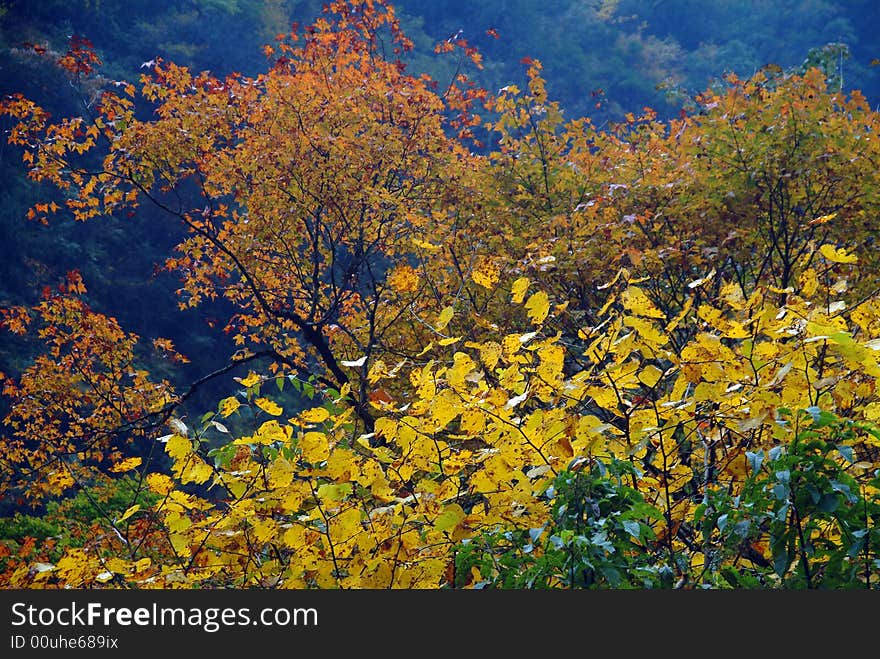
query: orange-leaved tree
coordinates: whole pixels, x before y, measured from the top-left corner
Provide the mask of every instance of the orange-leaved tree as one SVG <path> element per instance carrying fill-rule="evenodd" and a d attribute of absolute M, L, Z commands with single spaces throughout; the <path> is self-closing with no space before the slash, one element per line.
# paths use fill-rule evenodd
<path fill-rule="evenodd" d="M 365 374 L 383 350 L 407 351 L 405 336 L 388 336 L 390 326 L 402 326 L 401 318 L 420 330 L 408 307 L 419 287 L 417 250 L 431 247 L 424 228 L 457 196 L 458 178 L 472 157 L 457 138 L 478 119 L 468 113 L 477 94 L 463 87 L 463 75 L 440 97 L 429 78 L 408 75 L 399 59 L 382 57 L 386 44 L 397 56 L 410 48 L 391 7 L 381 2 L 338 2 L 302 34 L 279 35 L 276 45 L 265 49 L 272 68 L 253 79 L 233 74 L 222 80 L 159 60 L 152 61 L 140 94 L 155 106 L 151 119 L 140 119 L 133 100 L 135 86 L 127 85 L 123 94 L 104 90 L 92 116 L 50 123 L 44 111 L 20 96 L 4 100 L 3 111 L 19 120 L 10 141 L 23 147 L 31 178 L 56 184 L 67 194 L 66 204 L 78 221 L 116 213 L 149 201 L 186 226 L 190 234 L 165 265 L 182 276 L 180 306 L 189 307 L 220 296 L 233 303 L 235 311 L 225 327 L 241 348 L 237 358 L 259 351 L 273 358 L 273 368 L 315 370 L 326 383 L 338 389 L 358 373 Z M 371 424 L 366 387 L 357 384 L 361 420 Z M 59 209 L 54 205 L 36 208 L 34 215 Z M 354 375 L 342 362 L 357 363 Z"/>

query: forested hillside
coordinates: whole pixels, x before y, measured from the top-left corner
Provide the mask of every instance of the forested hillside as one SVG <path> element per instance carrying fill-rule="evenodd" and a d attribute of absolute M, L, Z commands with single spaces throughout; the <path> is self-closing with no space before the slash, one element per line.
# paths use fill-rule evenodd
<path fill-rule="evenodd" d="M 523 588 L 877 588 L 880 583 L 880 259 L 877 244 L 880 170 L 877 8 L 872 2 L 531 2 L 383 1 L 201 0 L 178 2 L 0 2 L 4 190 L 0 229 L 7 256 L 0 267 L 2 404 L 0 582 L 4 587 Z"/>

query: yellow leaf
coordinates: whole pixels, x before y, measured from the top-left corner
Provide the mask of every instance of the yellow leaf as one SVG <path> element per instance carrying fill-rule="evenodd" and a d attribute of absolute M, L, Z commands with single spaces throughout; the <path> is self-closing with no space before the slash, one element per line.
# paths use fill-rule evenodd
<path fill-rule="evenodd" d="M 224 486 L 232 495 L 235 500 L 243 497 L 249 486 L 243 481 L 228 477 L 224 479 Z"/>
<path fill-rule="evenodd" d="M 611 306 L 617 299 L 617 295 L 611 293 L 602 308 L 598 311 L 597 316 L 601 317 L 604 316 Z"/>
<path fill-rule="evenodd" d="M 199 457 L 193 455 L 184 468 L 181 473 L 180 479 L 182 483 L 193 483 L 200 484 L 205 482 L 213 475 L 213 470 L 211 466 L 206 463 Z"/>
<path fill-rule="evenodd" d="M 384 438 L 390 441 L 394 439 L 397 433 L 398 427 L 398 423 L 396 419 L 387 417 L 381 417 L 375 420 L 374 430 L 376 435 Z"/>
<path fill-rule="evenodd" d="M 631 287 L 626 289 L 621 296 L 621 302 L 626 309 L 635 315 L 652 318 L 664 319 L 665 315 L 654 304 L 642 290 L 638 288 Z"/>
<path fill-rule="evenodd" d="M 447 531 L 456 527 L 467 515 L 459 504 L 454 503 L 446 506 L 444 510 L 437 518 L 434 525 L 438 531 Z"/>
<path fill-rule="evenodd" d="M 662 346 L 667 342 L 667 338 L 650 322 L 642 319 L 631 316 L 628 316 L 623 319 L 624 324 L 635 329 L 644 340 L 656 347 Z"/>
<path fill-rule="evenodd" d="M 669 322 L 665 329 L 667 333 L 673 331 L 681 322 L 693 307 L 693 297 L 688 297 L 681 311 L 673 320 Z"/>
<path fill-rule="evenodd" d="M 432 399 L 436 391 L 435 377 L 433 372 L 434 360 L 430 360 L 420 369 L 413 369 L 410 375 L 411 382 L 417 387 L 417 395 L 426 400 Z"/>
<path fill-rule="evenodd" d="M 367 379 L 371 384 L 375 384 L 382 379 L 390 376 L 387 366 L 382 359 L 376 359 L 371 366 L 367 375 Z"/>
<path fill-rule="evenodd" d="M 282 426 L 274 418 L 263 423 L 250 440 L 246 438 L 241 438 L 246 441 L 235 440 L 233 443 L 253 443 L 266 445 L 276 442 L 286 442 L 290 440 L 293 431 L 292 427 L 288 425 Z"/>
<path fill-rule="evenodd" d="M 803 297 L 808 298 L 812 297 L 815 294 L 819 287 L 819 281 L 816 272 L 811 267 L 802 273 L 799 278 L 800 291 Z"/>
<path fill-rule="evenodd" d="M 107 569 L 115 573 L 123 574 L 127 572 L 130 566 L 129 562 L 117 557 L 112 557 L 107 560 L 105 566 L 106 564 Z"/>
<path fill-rule="evenodd" d="M 337 482 L 346 481 L 359 480 L 358 465 L 358 460 L 353 452 L 343 448 L 335 447 L 326 463 L 325 471 L 328 476 Z"/>
<path fill-rule="evenodd" d="M 284 488 L 290 485 L 293 479 L 294 470 L 290 463 L 285 458 L 276 458 L 269 466 L 266 471 L 269 489 L 273 489 Z"/>
<path fill-rule="evenodd" d="M 304 528 L 300 526 L 293 526 L 285 531 L 282 538 L 282 543 L 287 547 L 297 549 L 302 547 L 308 543 L 305 537 L 306 532 Z"/>
<path fill-rule="evenodd" d="M 473 281 L 484 288 L 491 289 L 496 285 L 500 277 L 500 271 L 497 265 L 488 259 L 484 259 L 472 274 Z"/>
<path fill-rule="evenodd" d="M 495 323 L 491 322 L 478 314 L 472 310 L 470 315 L 474 322 L 478 327 L 492 331 L 499 331 L 499 326 Z"/>
<path fill-rule="evenodd" d="M 461 340 L 463 338 L 460 336 L 456 337 L 451 337 L 443 339 L 438 341 L 438 345 L 443 346 L 447 346 L 455 343 Z"/>
<path fill-rule="evenodd" d="M 548 345 L 541 347 L 538 351 L 538 356 L 540 360 L 540 364 L 536 371 L 536 373 L 542 381 L 551 384 L 555 382 L 562 377 L 562 372 L 564 361 L 564 351 L 562 347 L 557 345 Z"/>
<path fill-rule="evenodd" d="M 722 286 L 719 296 L 727 305 L 736 310 L 740 310 L 744 309 L 746 300 L 745 299 L 741 285 L 739 283 L 729 282 Z"/>
<path fill-rule="evenodd" d="M 186 509 L 202 509 L 211 505 L 207 502 L 187 493 L 178 490 L 170 492 L 168 500 Z"/>
<path fill-rule="evenodd" d="M 819 225 L 824 224 L 832 220 L 837 216 L 837 211 L 829 214 L 817 217 L 809 222 L 810 225 Z"/>
<path fill-rule="evenodd" d="M 529 298 L 525 305 L 530 319 L 537 324 L 543 323 L 549 312 L 549 299 L 547 294 L 543 291 L 538 291 Z"/>
<path fill-rule="evenodd" d="M 605 444 L 605 437 L 603 433 L 611 429 L 611 424 L 603 423 L 593 415 L 587 415 L 578 419 L 573 445 L 573 449 L 578 453 L 582 453 L 591 452 L 595 446 Z"/>
<path fill-rule="evenodd" d="M 304 459 L 309 462 L 314 464 L 326 460 L 329 456 L 329 449 L 327 437 L 324 433 L 318 432 L 307 432 L 300 441 L 299 445 Z"/>
<path fill-rule="evenodd" d="M 254 401 L 257 406 L 268 414 L 276 417 L 282 413 L 282 408 L 273 401 L 262 397 Z"/>
<path fill-rule="evenodd" d="M 502 354 L 509 360 L 517 354 L 521 348 L 523 344 L 520 340 L 520 336 L 515 334 L 509 334 L 502 339 Z"/>
<path fill-rule="evenodd" d="M 266 542 L 276 534 L 278 527 L 278 525 L 276 521 L 272 519 L 258 519 L 254 521 L 252 528 L 252 532 L 254 539 L 258 542 L 262 543 Z"/>
<path fill-rule="evenodd" d="M 480 355 L 480 359 L 487 368 L 491 370 L 495 367 L 501 357 L 502 351 L 501 345 L 493 341 L 489 341 L 480 345 L 479 349 Z"/>
<path fill-rule="evenodd" d="M 485 428 L 485 414 L 479 410 L 473 409 L 463 411 L 460 417 L 460 431 L 469 435 L 476 435 L 483 432 Z"/>
<path fill-rule="evenodd" d="M 394 434 L 391 438 L 395 439 L 396 443 L 405 451 L 409 451 L 412 444 L 417 439 L 418 434 L 414 428 L 409 423 L 413 421 L 412 417 L 404 417 L 404 423 L 399 426 L 395 425 L 394 430 Z"/>
<path fill-rule="evenodd" d="M 435 324 L 435 329 L 439 331 L 443 330 L 447 326 L 449 322 L 452 318 L 454 314 L 454 309 L 450 306 L 446 306 L 440 313 Z"/>
<path fill-rule="evenodd" d="M 382 469 L 379 463 L 373 460 L 366 459 L 360 466 L 356 480 L 361 485 L 365 487 L 372 486 L 378 480 L 382 479 L 384 476 Z"/>
<path fill-rule="evenodd" d="M 452 388 L 459 389 L 464 387 L 466 378 L 472 374 L 477 366 L 473 360 L 468 354 L 461 352 L 456 352 L 453 358 L 453 365 L 447 371 L 447 381 Z"/>
<path fill-rule="evenodd" d="M 649 364 L 638 374 L 638 380 L 648 387 L 654 387 L 664 373 L 660 369 L 653 365 Z"/>
<path fill-rule="evenodd" d="M 590 387 L 586 392 L 600 408 L 613 412 L 618 408 L 619 402 L 617 395 L 612 387 L 604 386 Z"/>
<path fill-rule="evenodd" d="M 431 407 L 432 419 L 436 425 L 437 429 L 445 427 L 451 421 L 462 411 L 461 408 L 460 396 L 449 389 L 444 389 L 435 396 L 431 402 Z"/>
<path fill-rule="evenodd" d="M 697 316 L 712 328 L 718 330 L 727 338 L 746 338 L 751 335 L 739 322 L 726 319 L 722 311 L 706 304 L 700 306 L 697 312 Z"/>
<path fill-rule="evenodd" d="M 511 290 L 512 296 L 512 300 L 515 304 L 519 304 L 523 301 L 526 291 L 529 286 L 530 282 L 527 278 L 521 277 L 514 282 Z"/>
<path fill-rule="evenodd" d="M 115 473 L 123 473 L 134 469 L 142 463 L 142 458 L 138 457 L 130 457 L 119 462 L 108 470 Z"/>
<path fill-rule="evenodd" d="M 846 264 L 851 263 L 856 263 L 858 260 L 857 256 L 848 254 L 844 248 L 838 249 L 829 244 L 823 244 L 819 249 L 820 253 L 829 261 L 833 262 Z"/>
<path fill-rule="evenodd" d="M 171 533 L 168 537 L 176 553 L 180 556 L 188 557 L 192 554 L 186 535 L 179 533 Z"/>
<path fill-rule="evenodd" d="M 244 387 L 248 388 L 253 386 L 261 381 L 261 377 L 255 373 L 251 372 L 246 378 L 241 379 L 235 378 Z"/>
<path fill-rule="evenodd" d="M 122 522 L 129 518 L 141 509 L 139 504 L 136 504 L 129 507 L 117 521 L 118 522 Z"/>
<path fill-rule="evenodd" d="M 151 558 L 145 557 L 135 562 L 133 570 L 136 573 L 142 572 L 151 566 L 152 562 Z"/>
<path fill-rule="evenodd" d="M 436 251 L 441 249 L 441 246 L 435 245 L 431 243 L 418 239 L 413 239 L 412 242 L 415 246 L 425 249 L 429 251 Z"/>
<path fill-rule="evenodd" d="M 219 413 L 225 418 L 237 411 L 240 406 L 240 403 L 238 399 L 234 397 L 229 397 L 222 400 L 219 407 Z"/>
<path fill-rule="evenodd" d="M 331 524 L 331 535 L 335 541 L 344 542 L 359 534 L 363 529 L 361 525 L 361 516 L 360 511 L 356 508 L 350 508 L 332 519 Z"/>
<path fill-rule="evenodd" d="M 192 444 L 188 438 L 178 434 L 173 434 L 167 441 L 165 448 L 166 453 L 171 457 L 175 459 L 183 458 L 192 452 Z"/>
<path fill-rule="evenodd" d="M 309 485 L 304 483 L 299 483 L 298 486 L 287 487 L 282 498 L 281 503 L 282 507 L 285 512 L 293 512 L 297 511 L 301 508 L 303 501 L 307 498 L 308 494 L 305 490 Z"/>
<path fill-rule="evenodd" d="M 509 391 L 515 391 L 519 383 L 522 382 L 524 378 L 519 369 L 518 364 L 514 363 L 499 374 L 499 385 Z"/>
<path fill-rule="evenodd" d="M 192 524 L 191 520 L 186 516 L 174 511 L 170 511 L 165 518 L 165 524 L 171 533 L 179 533 L 189 528 Z"/>
<path fill-rule="evenodd" d="M 151 473 L 147 475 L 146 480 L 148 486 L 151 491 L 164 496 L 173 490 L 174 484 L 171 478 L 164 474 L 158 473 Z"/>
<path fill-rule="evenodd" d="M 405 263 L 394 268 L 389 275 L 387 280 L 390 287 L 395 291 L 399 293 L 411 293 L 416 292 L 419 288 L 419 274 L 415 269 Z"/>
<path fill-rule="evenodd" d="M 327 503 L 339 501 L 343 500 L 352 490 L 352 485 L 348 483 L 341 484 L 325 484 L 318 487 L 317 492 L 317 496 L 322 502 Z"/>
<path fill-rule="evenodd" d="M 299 415 L 299 419 L 306 423 L 320 423 L 329 418 L 330 414 L 328 410 L 322 407 L 314 408 L 304 411 Z"/>
<path fill-rule="evenodd" d="M 617 272 L 612 280 L 604 284 L 597 286 L 597 290 L 604 290 L 609 288 L 617 282 L 625 272 L 621 267 Z"/>

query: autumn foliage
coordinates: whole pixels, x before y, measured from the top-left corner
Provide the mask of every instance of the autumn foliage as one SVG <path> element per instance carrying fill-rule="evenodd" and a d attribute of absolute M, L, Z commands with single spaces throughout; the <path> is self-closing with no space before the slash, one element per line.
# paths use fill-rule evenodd
<path fill-rule="evenodd" d="M 168 339 L 143 340 L 89 307 L 86 287 L 76 272 L 35 306 L 4 309 L 5 329 L 37 338 L 44 350 L 23 373 L 4 375 L 3 493 L 36 504 L 115 485 L 129 498 L 122 509 L 95 498 L 92 530 L 65 548 L 14 538 L 0 542 L 2 582 L 6 587 L 359 588 L 528 587 L 876 587 L 880 582 L 880 297 L 877 289 L 878 117 L 860 94 L 830 90 L 818 68 L 801 75 L 768 70 L 699 96 L 693 111 L 667 123 L 648 110 L 600 130 L 587 119 L 566 120 L 546 91 L 539 61 L 527 60 L 524 82 L 490 94 L 471 83 L 463 71 L 480 64 L 479 52 L 461 40 L 441 43 L 437 55 L 459 58 L 460 71 L 446 85 L 409 73 L 399 59 L 410 47 L 391 6 L 378 0 L 335 2 L 317 22 L 266 47 L 269 69 L 259 76 L 217 78 L 156 60 L 140 83 L 104 89 L 91 114 L 57 120 L 20 94 L 4 98 L 0 111 L 15 121 L 8 141 L 20 147 L 30 178 L 53 184 L 64 194 L 31 210 L 34 219 L 64 212 L 89 223 L 114 214 L 136 223 L 140 205 L 153 204 L 189 232 L 163 266 L 179 275 L 182 309 L 223 298 L 233 310 L 223 325 L 238 346 L 225 367 L 180 390 L 139 365 L 145 350 L 184 362 Z M 187 407 L 197 386 L 220 377 L 229 382 L 229 394 L 208 411 Z M 80 39 L 60 64 L 80 81 L 100 62 Z"/>

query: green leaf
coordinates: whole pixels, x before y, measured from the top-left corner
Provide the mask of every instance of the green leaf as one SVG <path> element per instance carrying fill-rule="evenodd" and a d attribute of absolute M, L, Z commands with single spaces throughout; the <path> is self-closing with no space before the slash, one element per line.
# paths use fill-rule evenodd
<path fill-rule="evenodd" d="M 813 420 L 813 427 L 820 428 L 827 426 L 837 421 L 837 417 L 833 413 L 823 410 L 816 406 L 812 406 L 805 409 L 811 416 Z"/>
<path fill-rule="evenodd" d="M 590 541 L 592 545 L 602 548 L 610 554 L 615 552 L 616 550 L 612 542 L 608 539 L 607 534 L 603 531 L 598 531 L 591 536 Z"/>
<path fill-rule="evenodd" d="M 833 493 L 825 493 L 818 502 L 818 509 L 823 512 L 828 513 L 834 512 L 839 507 L 839 499 L 837 494 Z"/>
<path fill-rule="evenodd" d="M 631 535 L 635 540 L 640 540 L 641 532 L 641 525 L 639 522 L 632 520 L 625 520 L 621 522 L 625 531 Z"/>
<path fill-rule="evenodd" d="M 752 452 L 746 451 L 746 456 L 749 464 L 752 470 L 752 473 L 755 474 L 759 472 L 764 458 L 764 454 L 762 450 L 758 450 L 760 451 Z"/>
<path fill-rule="evenodd" d="M 622 579 L 620 572 L 616 569 L 612 567 L 603 567 L 602 572 L 611 587 L 615 588 L 621 583 Z"/>
<path fill-rule="evenodd" d="M 784 577 L 791 563 L 791 559 L 783 544 L 782 551 L 774 554 L 773 561 L 774 572 L 780 577 Z"/>
<path fill-rule="evenodd" d="M 830 484 L 831 484 L 833 490 L 844 495 L 850 502 L 854 503 L 856 499 L 855 495 L 853 495 L 851 488 L 846 483 L 842 483 L 833 479 Z"/>
<path fill-rule="evenodd" d="M 658 521 L 664 518 L 663 514 L 657 507 L 645 502 L 632 503 L 630 507 L 630 517 L 647 517 Z"/>
<path fill-rule="evenodd" d="M 734 531 L 735 535 L 741 538 L 746 538 L 751 528 L 752 524 L 750 520 L 746 519 L 737 523 L 734 527 Z"/>

